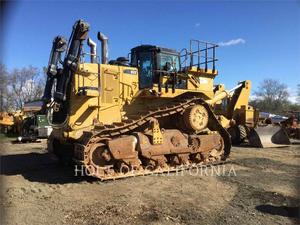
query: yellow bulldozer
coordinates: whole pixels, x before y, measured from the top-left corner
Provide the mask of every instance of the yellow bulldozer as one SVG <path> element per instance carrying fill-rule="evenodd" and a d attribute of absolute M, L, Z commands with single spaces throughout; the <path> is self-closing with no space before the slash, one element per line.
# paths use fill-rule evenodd
<path fill-rule="evenodd" d="M 101 43 L 101 64 L 100 58 L 97 54 L 97 45 L 92 39 L 88 38 L 89 24 L 79 19 L 74 25 L 71 37 L 68 42 L 61 35 L 54 38 L 47 71 L 48 76 L 43 98 L 53 130 L 48 142 L 48 150 L 56 154 L 62 162 L 74 161 L 77 165 L 83 165 L 88 174 L 104 180 L 168 171 L 172 171 L 193 166 L 219 163 L 225 160 L 229 156 L 231 147 L 231 138 L 228 130 L 240 114 L 240 123 L 255 125 L 256 111 L 247 104 L 251 85 L 251 81 L 243 81 L 230 91 L 226 91 L 222 85 L 214 85 L 214 79 L 218 74 L 216 67 L 216 44 L 191 39 L 189 48 L 178 52 L 172 49 L 149 45 L 142 45 L 132 48 L 130 54 L 130 60 L 126 57 L 120 57 L 115 60 L 108 60 L 108 38 L 102 33 L 98 32 L 98 39 Z M 226 98 L 231 105 L 231 112 L 221 109 L 224 104 Z M 90 53 L 84 52 L 84 44 L 86 40 L 90 49 Z"/>
<path fill-rule="evenodd" d="M 23 117 L 23 112 L 19 111 L 14 111 L 16 112 L 0 112 L 0 127 L 1 133 L 10 134 L 19 134 L 21 130 Z"/>
<path fill-rule="evenodd" d="M 0 121 L 1 133 L 8 133 L 13 130 L 14 120 L 13 116 L 9 113 L 5 112 L 0 112 Z"/>

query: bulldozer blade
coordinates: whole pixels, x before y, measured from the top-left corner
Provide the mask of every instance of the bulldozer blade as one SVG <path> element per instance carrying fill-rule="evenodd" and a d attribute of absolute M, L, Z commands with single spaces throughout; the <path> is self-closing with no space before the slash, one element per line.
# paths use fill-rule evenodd
<path fill-rule="evenodd" d="M 290 140 L 287 133 L 286 133 L 285 129 L 280 126 L 268 125 L 266 126 L 259 127 L 250 130 L 249 138 L 249 144 L 254 147 L 262 148 L 277 147 L 283 147 L 291 144 Z"/>

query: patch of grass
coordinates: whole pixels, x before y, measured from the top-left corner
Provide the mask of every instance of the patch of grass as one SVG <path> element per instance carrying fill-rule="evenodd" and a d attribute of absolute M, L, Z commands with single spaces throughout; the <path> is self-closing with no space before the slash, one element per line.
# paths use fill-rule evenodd
<path fill-rule="evenodd" d="M 16 138 L 17 136 L 18 135 L 12 134 L 8 134 L 0 133 L 0 141 L 11 140 Z"/>

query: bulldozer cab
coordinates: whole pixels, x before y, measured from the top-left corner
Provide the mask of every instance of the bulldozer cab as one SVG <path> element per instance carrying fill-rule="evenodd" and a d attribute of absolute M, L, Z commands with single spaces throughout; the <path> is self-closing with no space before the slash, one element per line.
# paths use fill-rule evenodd
<path fill-rule="evenodd" d="M 139 69 L 139 88 L 141 89 L 148 88 L 152 88 L 154 84 L 159 84 L 160 80 L 160 76 L 165 75 L 171 75 L 179 71 L 180 71 L 180 56 L 178 52 L 172 49 L 164 48 L 159 47 L 151 45 L 142 45 L 131 49 L 131 65 Z M 176 84 L 176 88 L 184 88 L 185 86 L 182 82 L 180 85 Z"/>

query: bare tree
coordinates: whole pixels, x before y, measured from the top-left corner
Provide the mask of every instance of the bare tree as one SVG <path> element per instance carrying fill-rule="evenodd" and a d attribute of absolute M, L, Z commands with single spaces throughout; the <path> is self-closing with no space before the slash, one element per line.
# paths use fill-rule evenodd
<path fill-rule="evenodd" d="M 263 111 L 274 113 L 279 113 L 285 110 L 285 107 L 289 105 L 289 101 L 288 100 L 289 94 L 286 85 L 276 80 L 272 79 L 266 79 L 259 85 L 258 90 L 254 92 L 256 98 L 251 104 L 256 107 Z"/>
<path fill-rule="evenodd" d="M 40 99 L 42 97 L 44 86 L 44 77 L 37 68 L 30 66 L 19 69 L 15 69 L 10 73 L 9 80 L 9 92 L 11 92 L 11 96 L 13 97 L 14 107 L 16 109 L 22 109 L 23 106 L 25 102 L 36 100 Z"/>
<path fill-rule="evenodd" d="M 0 63 L 0 81 L 1 79 L 0 86 L 0 111 L 7 111 L 9 107 L 9 101 L 7 101 L 8 95 L 8 87 L 7 89 L 8 81 L 8 73 L 4 64 Z"/>

